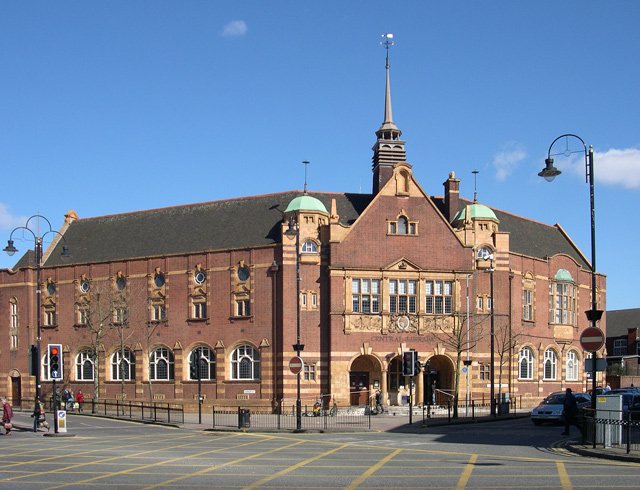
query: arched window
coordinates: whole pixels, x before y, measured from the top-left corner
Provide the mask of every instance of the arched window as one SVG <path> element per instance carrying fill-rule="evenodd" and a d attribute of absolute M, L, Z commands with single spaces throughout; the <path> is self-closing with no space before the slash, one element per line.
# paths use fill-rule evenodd
<path fill-rule="evenodd" d="M 124 351 L 120 350 L 115 351 L 111 359 L 111 377 L 112 381 L 122 381 L 120 380 L 129 381 L 135 379 L 135 356 L 129 349 L 125 348 Z"/>
<path fill-rule="evenodd" d="M 543 380 L 557 380 L 557 356 L 555 350 L 548 348 L 544 353 L 544 371 Z"/>
<path fill-rule="evenodd" d="M 318 253 L 318 248 L 316 243 L 312 240 L 307 240 L 302 244 L 301 249 L 301 253 Z"/>
<path fill-rule="evenodd" d="M 174 357 L 172 352 L 166 347 L 160 347 L 151 353 L 149 359 L 149 376 L 151 380 L 164 381 L 169 381 L 174 379 Z"/>
<path fill-rule="evenodd" d="M 519 356 L 519 379 L 525 380 L 529 380 L 533 379 L 533 359 L 534 361 L 533 353 L 531 349 L 527 347 L 520 349 Z"/>
<path fill-rule="evenodd" d="M 578 360 L 577 355 L 575 351 L 568 351 L 566 359 L 566 381 L 578 381 Z"/>
<path fill-rule="evenodd" d="M 260 362 L 259 352 L 250 345 L 241 345 L 234 350 L 231 357 L 231 379 L 238 380 L 258 380 L 260 374 L 259 370 Z"/>
<path fill-rule="evenodd" d="M 200 380 L 214 380 L 216 376 L 215 374 L 216 370 L 215 352 L 213 352 L 210 348 L 203 346 L 198 346 L 190 353 L 189 360 L 189 379 L 194 380 L 198 380 L 198 369 L 200 376 Z"/>
<path fill-rule="evenodd" d="M 93 358 L 91 350 L 87 349 L 83 349 L 77 354 L 75 363 L 76 369 L 76 381 L 93 381 L 94 377 L 94 365 Z"/>
<path fill-rule="evenodd" d="M 398 234 L 407 234 L 408 232 L 408 221 L 406 217 L 401 215 L 398 219 L 397 226 L 398 226 L 397 231 Z"/>

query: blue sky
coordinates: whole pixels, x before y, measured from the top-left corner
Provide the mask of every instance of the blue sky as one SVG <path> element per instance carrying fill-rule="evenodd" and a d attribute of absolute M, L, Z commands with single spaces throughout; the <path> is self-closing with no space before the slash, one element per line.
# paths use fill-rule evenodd
<path fill-rule="evenodd" d="M 582 160 L 557 157 L 556 164 L 565 172 L 551 184 L 538 177 L 551 142 L 562 133 L 576 133 L 595 148 L 597 267 L 608 276 L 608 309 L 640 307 L 634 278 L 638 275 L 636 210 L 640 193 L 640 66 L 638 62 L 640 2 L 632 1 L 355 1 L 129 1 L 6 1 L 0 3 L 0 170 L 0 242 L 3 248 L 12 229 L 39 212 L 59 228 L 68 209 L 87 217 L 303 188 L 303 160 L 312 161 L 307 173 L 311 191 L 371 192 L 371 147 L 383 118 L 384 48 L 379 45 L 382 33 L 395 33 L 391 67 L 394 118 L 406 142 L 407 158 L 426 193 L 442 196 L 442 183 L 452 169 L 461 180 L 462 196 L 473 198 L 473 169 L 477 169 L 478 201 L 549 224 L 560 223 L 590 258 L 589 194 Z M 0 252 L 0 267 L 11 267 L 17 259 Z M 15 242 L 23 251 L 29 243 Z"/>

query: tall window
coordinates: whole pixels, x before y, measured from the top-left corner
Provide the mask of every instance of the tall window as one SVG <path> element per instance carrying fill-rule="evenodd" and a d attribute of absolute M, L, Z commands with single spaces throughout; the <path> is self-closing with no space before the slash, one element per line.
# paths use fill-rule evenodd
<path fill-rule="evenodd" d="M 89 321 L 89 305 L 85 303 L 77 304 L 77 309 L 76 313 L 77 319 L 77 325 L 87 325 Z"/>
<path fill-rule="evenodd" d="M 54 303 L 54 305 L 45 305 L 43 309 L 43 326 L 55 326 L 57 322 L 56 308 Z"/>
<path fill-rule="evenodd" d="M 241 345 L 233 351 L 231 358 L 231 379 L 236 380 L 258 380 L 260 372 L 259 370 L 260 362 L 259 352 L 250 345 Z"/>
<path fill-rule="evenodd" d="M 416 313 L 417 296 L 415 280 L 389 280 L 389 289 L 390 313 L 404 314 L 409 313 Z"/>
<path fill-rule="evenodd" d="M 398 234 L 407 234 L 408 232 L 408 221 L 406 217 L 402 216 L 400 216 L 397 223 L 398 227 Z"/>
<path fill-rule="evenodd" d="M 251 315 L 250 303 L 250 299 L 238 299 L 240 300 L 236 300 L 236 316 L 241 317 L 246 317 Z"/>
<path fill-rule="evenodd" d="M 149 376 L 151 380 L 164 381 L 169 381 L 174 379 L 174 357 L 172 352 L 168 348 L 160 347 L 151 353 L 149 360 Z"/>
<path fill-rule="evenodd" d="M 85 349 L 80 351 L 76 357 L 76 363 L 75 361 L 76 371 L 76 381 L 93 381 L 94 377 L 94 363 L 92 357 L 92 353 L 90 349 Z"/>
<path fill-rule="evenodd" d="M 530 348 L 526 347 L 520 350 L 519 355 L 519 379 L 526 380 L 533 380 L 533 352 Z"/>
<path fill-rule="evenodd" d="M 576 289 L 574 284 L 565 282 L 556 282 L 550 284 L 550 316 L 551 322 L 556 324 L 575 325 L 576 311 Z"/>
<path fill-rule="evenodd" d="M 543 380 L 557 380 L 557 355 L 553 349 L 547 349 L 544 353 L 544 369 Z"/>
<path fill-rule="evenodd" d="M 11 298 L 10 303 L 10 334 L 11 342 L 10 349 L 15 351 L 18 347 L 18 324 L 19 326 L 18 317 L 18 304 L 16 298 Z"/>
<path fill-rule="evenodd" d="M 135 379 L 135 358 L 133 354 L 129 349 L 125 348 L 124 351 L 124 356 L 122 350 L 115 351 L 111 359 L 111 377 L 112 381 L 122 381 L 120 380 L 129 381 Z"/>
<path fill-rule="evenodd" d="M 370 313 L 380 313 L 380 281 L 376 279 L 352 279 L 352 304 L 353 312 L 369 314 Z"/>
<path fill-rule="evenodd" d="M 613 355 L 616 356 L 622 356 L 627 354 L 627 339 L 615 339 L 614 342 L 613 351 Z"/>
<path fill-rule="evenodd" d="M 451 314 L 452 312 L 453 296 L 452 298 L 453 283 L 450 281 L 426 281 L 426 313 L 431 314 Z"/>
<path fill-rule="evenodd" d="M 534 321 L 533 312 L 533 290 L 524 288 L 523 291 L 523 320 L 530 321 Z"/>
<path fill-rule="evenodd" d="M 215 352 L 205 346 L 200 346 L 192 350 L 189 357 L 189 367 L 190 379 L 194 380 L 198 380 L 198 372 L 199 370 L 200 380 L 211 380 L 215 379 L 216 363 L 215 356 Z"/>
<path fill-rule="evenodd" d="M 192 298 L 192 319 L 203 319 L 207 318 L 207 312 L 206 297 L 199 296 Z"/>
<path fill-rule="evenodd" d="M 578 381 L 578 364 L 577 355 L 575 351 L 568 351 L 566 359 L 566 381 Z"/>

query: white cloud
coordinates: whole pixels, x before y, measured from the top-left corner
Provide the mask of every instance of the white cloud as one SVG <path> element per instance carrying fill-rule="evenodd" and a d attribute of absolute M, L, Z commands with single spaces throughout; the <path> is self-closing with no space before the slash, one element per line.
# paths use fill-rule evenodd
<path fill-rule="evenodd" d="M 597 183 L 614 186 L 621 186 L 628 189 L 640 189 L 640 148 L 629 148 L 627 149 L 610 149 L 605 152 L 594 152 L 594 174 Z M 557 166 L 561 169 L 565 168 L 572 172 L 581 176 L 585 176 L 585 163 L 583 157 L 574 157 L 563 165 L 561 161 Z"/>
<path fill-rule="evenodd" d="M 518 164 L 525 159 L 527 155 L 523 148 L 518 143 L 510 143 L 505 145 L 504 145 L 500 152 L 495 155 L 492 164 L 496 171 L 496 178 L 501 181 L 505 180 L 513 171 Z"/>
<path fill-rule="evenodd" d="M 234 20 L 225 25 L 220 36 L 225 37 L 238 37 L 242 36 L 246 34 L 248 28 L 246 24 L 243 20 Z"/>
<path fill-rule="evenodd" d="M 0 202 L 0 229 L 11 229 L 20 226 L 24 225 L 26 218 L 21 216 L 13 216 L 9 211 L 6 205 Z"/>

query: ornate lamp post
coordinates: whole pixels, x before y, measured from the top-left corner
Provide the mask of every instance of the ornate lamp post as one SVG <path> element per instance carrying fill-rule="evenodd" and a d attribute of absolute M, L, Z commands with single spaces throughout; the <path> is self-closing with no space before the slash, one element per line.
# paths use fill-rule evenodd
<path fill-rule="evenodd" d="M 11 233 L 6 246 L 3 250 L 11 257 L 19 250 L 14 245 L 13 236 L 16 231 L 22 230 L 29 233 L 34 239 L 35 264 L 36 268 L 36 350 L 37 362 L 33 364 L 35 365 L 36 390 L 36 398 L 40 401 L 41 393 L 41 271 L 43 251 L 42 246 L 44 237 L 49 234 L 58 234 L 64 241 L 64 236 L 60 233 L 52 228 L 51 224 L 48 219 L 40 215 L 34 215 L 26 220 L 25 226 L 16 227 Z M 50 229 L 42 233 L 40 231 L 40 220 L 44 220 Z M 61 257 L 65 258 L 69 256 L 68 248 L 63 244 Z M 30 221 L 36 218 L 38 219 L 35 231 L 30 228 Z"/>
<path fill-rule="evenodd" d="M 595 212 L 594 187 L 594 159 L 593 148 L 591 145 L 587 148 L 586 144 L 582 138 L 574 134 L 564 134 L 554 139 L 549 148 L 547 157 L 545 160 L 545 168 L 537 174 L 550 182 L 562 172 L 553 166 L 554 159 L 551 156 L 562 155 L 568 156 L 577 153 L 584 153 L 586 176 L 590 191 L 590 214 L 591 236 L 591 309 L 586 312 L 587 317 L 590 322 L 592 327 L 597 328 L 597 323 L 601 318 L 603 311 L 597 309 L 596 270 L 596 255 Z M 591 401 L 593 410 L 596 406 L 596 369 L 597 351 L 592 351 L 592 397 Z M 565 150 L 557 153 L 551 153 L 555 143 L 564 138 L 566 143 Z M 582 144 L 582 148 L 575 150 L 570 150 L 568 143 L 570 138 L 576 139 Z"/>
<path fill-rule="evenodd" d="M 291 216 L 288 223 L 288 229 L 284 234 L 296 237 L 296 288 L 296 344 L 293 345 L 293 348 L 296 352 L 296 356 L 300 357 L 301 352 L 304 348 L 304 344 L 301 344 L 300 321 L 300 287 L 301 283 L 300 270 L 300 230 L 299 225 L 295 220 L 293 216 Z M 296 386 L 296 430 L 300 431 L 302 429 L 301 384 L 301 373 L 298 371 Z"/>

